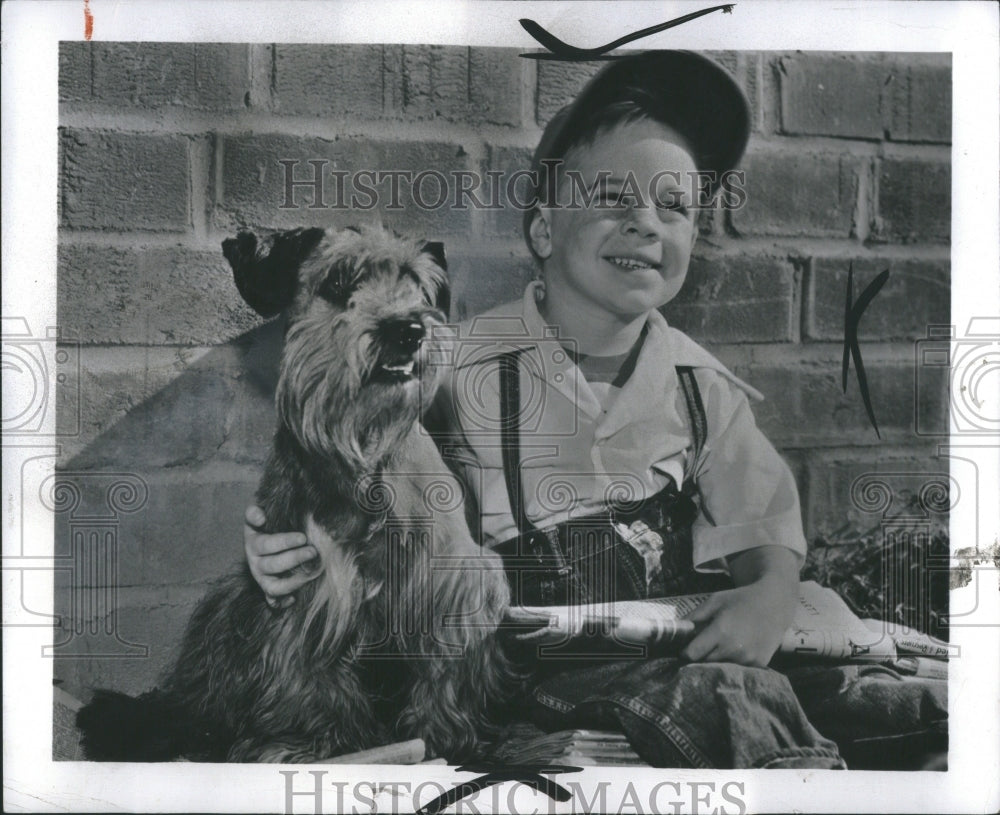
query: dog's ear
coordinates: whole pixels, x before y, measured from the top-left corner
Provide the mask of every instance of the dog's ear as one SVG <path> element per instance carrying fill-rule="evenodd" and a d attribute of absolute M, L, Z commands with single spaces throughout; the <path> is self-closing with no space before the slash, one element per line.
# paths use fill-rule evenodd
<path fill-rule="evenodd" d="M 422 252 L 428 254 L 443 271 L 447 272 L 447 263 L 445 251 L 443 242 L 437 241 L 426 241 L 422 247 Z M 435 306 L 447 316 L 450 311 L 450 288 L 447 277 L 444 277 L 438 289 L 436 299 Z"/>
<path fill-rule="evenodd" d="M 273 317 L 292 302 L 298 283 L 298 273 L 300 266 L 324 236 L 326 230 L 315 227 L 295 229 L 273 235 L 260 242 L 252 232 L 241 232 L 234 238 L 226 239 L 222 244 L 223 253 L 233 269 L 235 283 L 244 300 L 262 317 Z"/>
<path fill-rule="evenodd" d="M 445 251 L 443 242 L 437 241 L 426 241 L 422 247 L 422 252 L 430 255 L 443 271 L 447 271 L 447 263 Z"/>

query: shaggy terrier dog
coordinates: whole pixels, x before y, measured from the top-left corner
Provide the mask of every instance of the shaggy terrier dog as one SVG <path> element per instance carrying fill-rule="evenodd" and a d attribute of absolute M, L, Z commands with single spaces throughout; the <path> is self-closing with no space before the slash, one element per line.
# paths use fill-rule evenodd
<path fill-rule="evenodd" d="M 283 232 L 261 241 L 246 231 L 222 244 L 243 298 L 263 317 L 286 312 L 287 326 L 276 400 L 279 425 L 256 499 L 268 518 L 266 532 L 305 530 L 313 522 L 327 534 L 316 539 L 322 573 L 299 591 L 292 607 L 274 611 L 246 568 L 200 602 L 188 626 L 178 660 L 161 687 L 136 699 L 102 690 L 77 716 L 88 758 L 100 760 L 158 761 L 182 756 L 198 760 L 317 762 L 347 752 L 414 737 L 424 738 L 430 753 L 456 762 L 476 756 L 481 737 L 488 732 L 491 706 L 508 695 L 513 676 L 496 640 L 496 631 L 509 597 L 500 559 L 472 540 L 462 506 L 463 490 L 419 424 L 421 407 L 434 393 L 438 370 L 431 331 L 446 318 L 448 289 L 442 245 L 410 242 L 378 230 L 334 232 L 316 228 Z"/>

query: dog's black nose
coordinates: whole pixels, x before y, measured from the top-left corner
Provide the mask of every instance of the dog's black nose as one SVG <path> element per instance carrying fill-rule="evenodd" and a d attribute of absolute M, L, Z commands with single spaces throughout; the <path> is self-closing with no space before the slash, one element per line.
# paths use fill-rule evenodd
<path fill-rule="evenodd" d="M 387 342 L 397 350 L 409 354 L 414 353 L 419 347 L 426 333 L 423 323 L 411 320 L 400 320 L 389 323 L 384 330 L 384 336 Z"/>

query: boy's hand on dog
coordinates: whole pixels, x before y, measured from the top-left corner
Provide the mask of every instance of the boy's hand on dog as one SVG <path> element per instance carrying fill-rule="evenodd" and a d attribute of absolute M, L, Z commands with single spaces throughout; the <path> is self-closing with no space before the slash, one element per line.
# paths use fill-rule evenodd
<path fill-rule="evenodd" d="M 262 510 L 254 505 L 246 510 L 244 530 L 244 548 L 251 574 L 264 593 L 267 604 L 273 608 L 287 608 L 295 602 L 294 592 L 321 573 L 318 569 L 299 568 L 319 557 L 317 551 L 308 541 L 305 534 L 298 532 L 267 534 L 258 530 L 267 521 Z"/>
<path fill-rule="evenodd" d="M 769 546 L 747 550 L 729 561 L 731 574 L 737 587 L 731 590 L 718 592 L 684 618 L 696 625 L 696 634 L 681 653 L 682 658 L 699 662 L 728 662 L 757 667 L 767 666 L 792 622 L 799 595 L 799 561 L 795 553 L 780 547 Z"/>

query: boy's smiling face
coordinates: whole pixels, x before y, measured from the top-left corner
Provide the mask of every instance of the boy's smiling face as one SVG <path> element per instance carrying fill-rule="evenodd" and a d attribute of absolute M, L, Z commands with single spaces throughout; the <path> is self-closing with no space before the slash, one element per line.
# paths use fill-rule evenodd
<path fill-rule="evenodd" d="M 604 176 L 606 193 L 599 193 L 590 205 L 564 206 L 572 197 L 571 185 L 562 172 L 558 197 L 563 206 L 542 208 L 532 228 L 532 239 L 543 264 L 547 302 L 559 302 L 562 313 L 573 312 L 584 318 L 590 317 L 632 320 L 672 300 L 684 282 L 696 234 L 696 211 L 692 208 L 690 180 L 698 167 L 677 131 L 651 120 L 638 120 L 598 133 L 593 143 L 572 149 L 565 159 L 564 170 L 578 172 L 587 188 Z M 623 192 L 624 203 L 616 205 Z"/>

